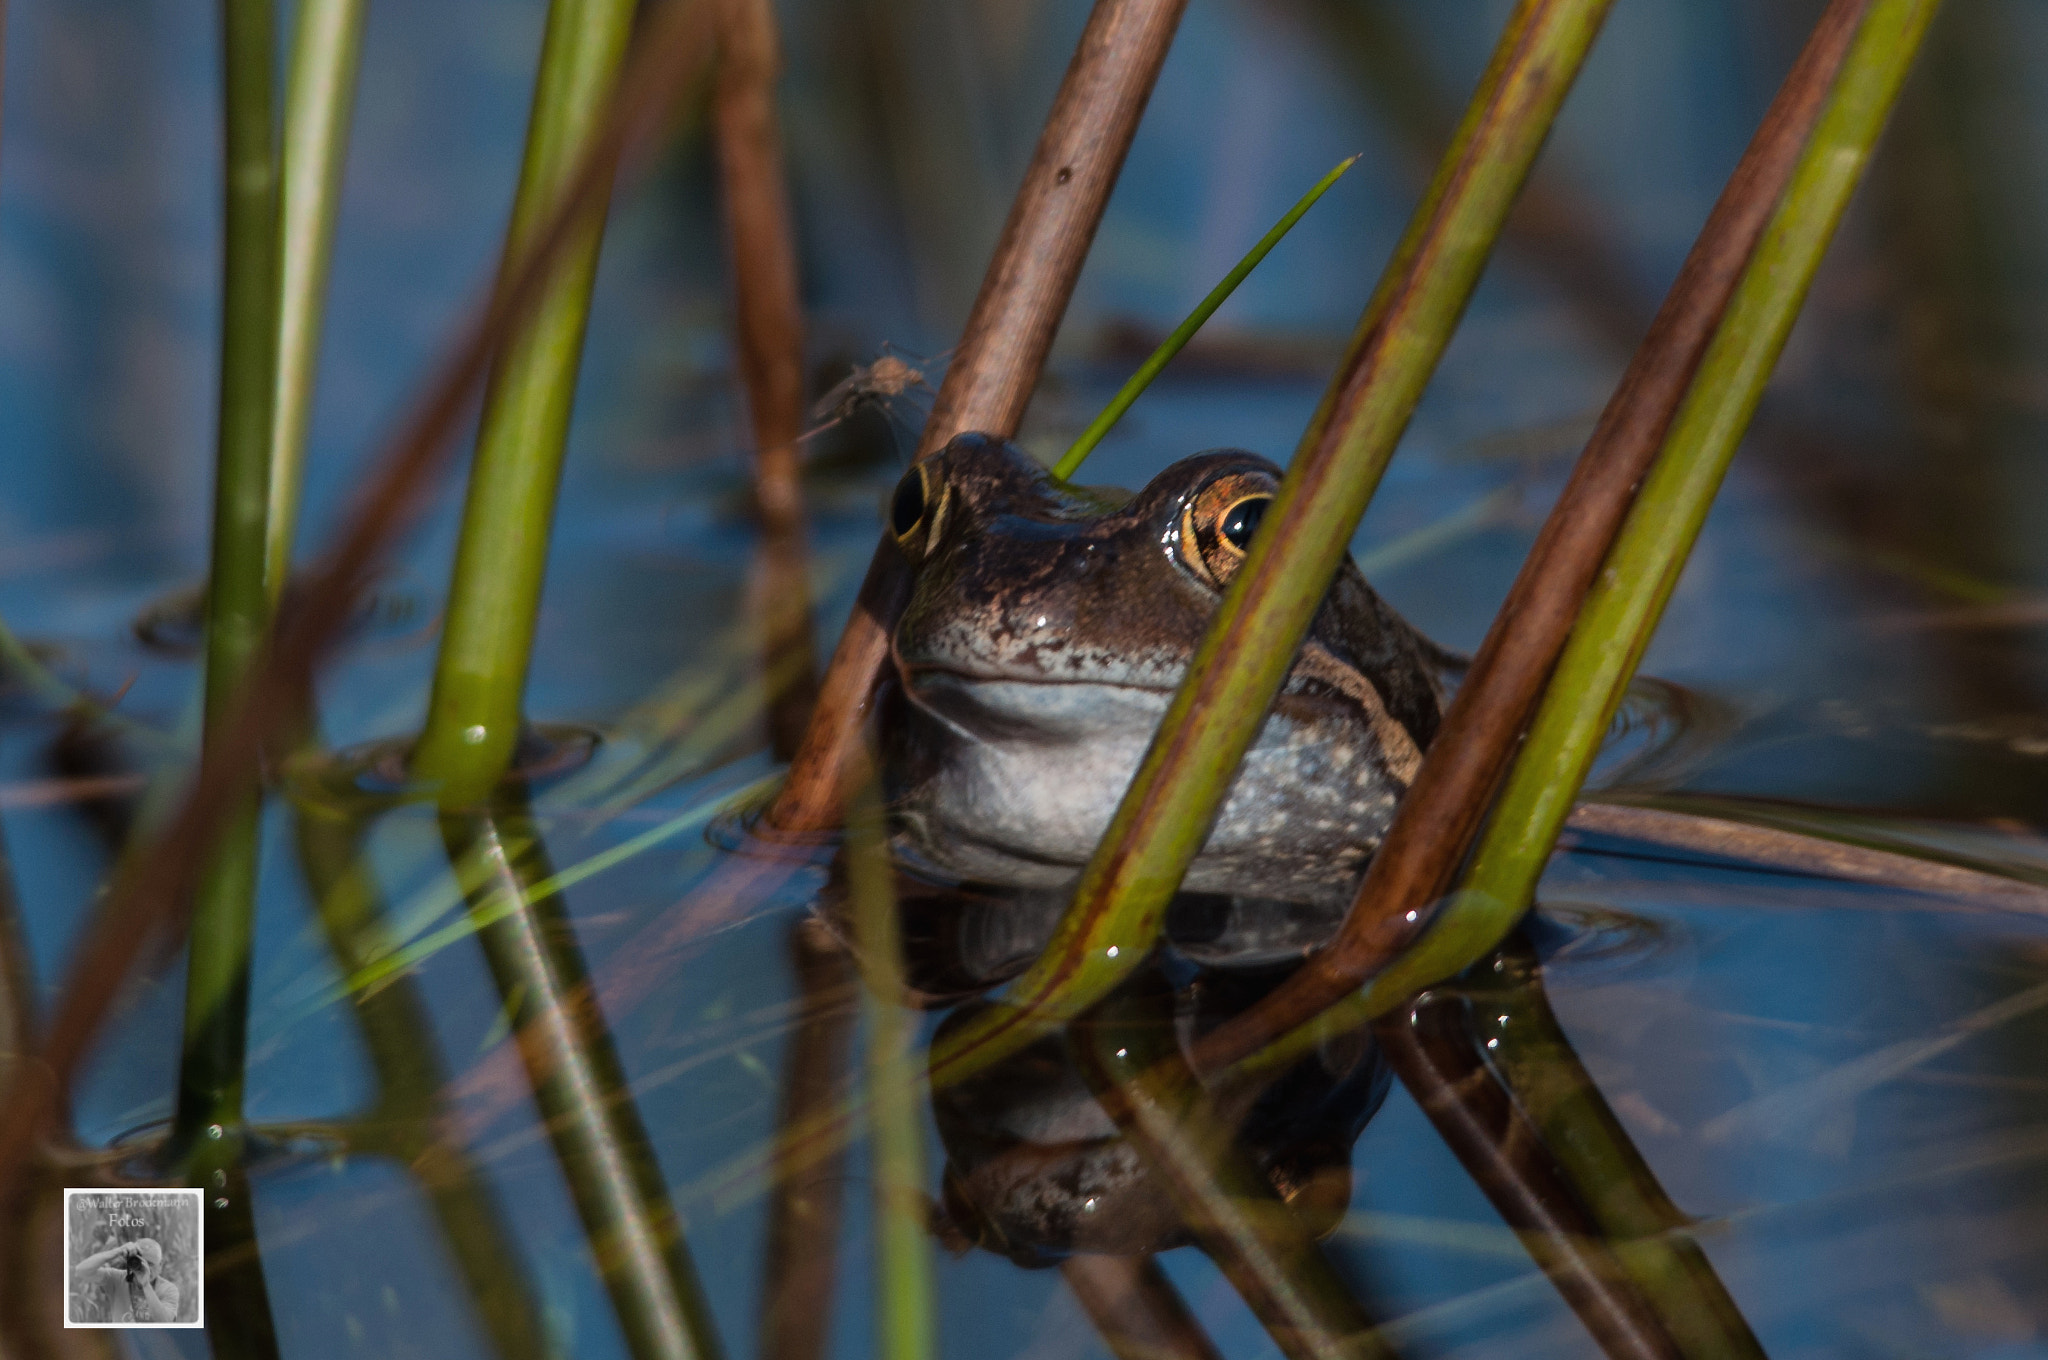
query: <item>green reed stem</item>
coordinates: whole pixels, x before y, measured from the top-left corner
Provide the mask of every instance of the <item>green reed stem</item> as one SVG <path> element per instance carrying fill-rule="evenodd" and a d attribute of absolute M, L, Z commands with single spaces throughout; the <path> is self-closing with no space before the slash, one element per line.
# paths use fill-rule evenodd
<path fill-rule="evenodd" d="M 469 806 L 482 800 L 510 766 L 520 733 L 522 698 L 535 630 L 553 514 L 603 229 L 595 214 L 562 253 L 552 280 L 528 321 L 507 338 L 487 387 L 426 725 L 412 761 L 418 777 L 441 782 L 443 807 Z M 552 0 L 525 152 L 509 233 L 506 258 L 515 258 L 559 197 L 579 151 L 598 127 L 624 57 L 636 7 L 632 0 Z"/>
<path fill-rule="evenodd" d="M 1467 877 L 1465 890 L 1521 911 L 1533 889 L 1682 569 L 1893 103 L 1939 0 L 1880 0 L 1867 16 L 1780 207 L 1760 242 L 1684 404 L 1590 593 Z"/>
<path fill-rule="evenodd" d="M 1523 913 L 1736 450 L 1939 0 L 1878 0 L 1866 17 L 1783 199 L 1753 255 L 1691 388 L 1584 605 L 1463 883 L 1424 937 L 1354 996 L 1246 1061 L 1262 1068 L 1291 1061 L 1325 1033 L 1336 1033 L 1390 1010 L 1424 987 L 1458 972 L 1496 947 Z"/>
<path fill-rule="evenodd" d="M 933 1058 L 933 1080 L 946 1081 L 987 1064 L 1101 998 L 1149 952 L 1170 901 L 1211 826 L 1241 759 L 1261 725 L 1402 432 L 1447 345 L 1531 165 L 1612 0 L 1523 0 L 1510 19 L 1457 137 L 1366 310 L 1344 369 L 1326 396 L 1224 601 L 1046 951 L 1010 992 L 1015 1004 L 959 1031 Z"/>
<path fill-rule="evenodd" d="M 271 0 L 222 0 L 225 161 L 224 168 L 223 308 L 214 520 L 206 635 L 204 711 L 209 729 L 227 719 L 269 624 L 264 574 L 276 338 L 277 166 L 272 105 L 274 14 Z M 181 1070 L 175 1127 L 176 1145 L 207 1161 L 222 1150 L 219 1138 L 202 1147 L 196 1137 L 205 1125 L 233 1125 L 240 1120 L 261 795 L 252 784 L 226 819 L 196 891 L 190 932 Z"/>
<path fill-rule="evenodd" d="M 1062 480 L 1068 479 L 1165 367 L 1179 353 L 1220 306 L 1320 198 L 1359 158 L 1356 154 L 1342 162 L 1316 183 L 1258 242 L 1147 359 L 1055 464 L 1051 475 Z"/>
<path fill-rule="evenodd" d="M 874 782 L 869 779 L 850 801 L 847 825 L 847 871 L 863 969 L 867 975 L 865 1060 L 874 1191 L 877 1354 L 884 1360 L 930 1360 L 937 1354 L 935 1287 L 926 1185 L 919 1063 L 913 1059 L 916 1022 L 905 1006 L 900 932 L 882 808 Z"/>
<path fill-rule="evenodd" d="M 273 414 L 265 577 L 273 609 L 287 580 L 298 514 L 334 231 L 355 92 L 366 0 L 302 0 L 298 7 L 283 122 L 275 408 Z"/>

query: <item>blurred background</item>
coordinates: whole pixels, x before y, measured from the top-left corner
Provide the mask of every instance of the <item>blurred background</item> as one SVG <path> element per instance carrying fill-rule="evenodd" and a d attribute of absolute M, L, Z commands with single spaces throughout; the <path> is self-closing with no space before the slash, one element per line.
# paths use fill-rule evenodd
<path fill-rule="evenodd" d="M 1644 666 L 1698 697 L 1694 727 L 1653 771 L 1666 791 L 1826 806 L 1987 861 L 2048 873 L 2048 531 L 2048 9 L 2033 0 L 1949 0 Z M 2038 1011 L 1953 1027 L 2048 976 L 2037 923 L 1727 869 L 1634 867 L 1575 855 L 1545 885 L 1588 946 L 1557 963 L 1553 989 L 1587 1059 L 1683 1207 L 1723 1224 L 1708 1242 L 1773 1355 L 2048 1355 Z M 201 584 L 209 523 L 219 286 L 218 28 L 211 7 L 160 0 L 16 0 L 8 7 L 0 155 L 0 616 L 62 675 L 172 738 L 192 727 L 199 677 L 179 596 Z M 1281 211 L 1338 159 L 1364 155 L 1097 451 L 1086 476 L 1132 487 L 1197 449 L 1241 445 L 1285 461 L 1510 7 L 1505 0 L 1193 0 L 1020 439 L 1050 458 Z M 1472 648 L 1656 304 L 1820 6 L 1803 0 L 1620 0 L 1353 548 L 1376 587 L 1441 643 Z M 611 211 L 528 702 L 532 717 L 609 729 L 740 623 L 754 527 L 713 172 L 700 112 Z M 786 0 L 782 107 L 817 394 L 888 352 L 937 381 L 1088 7 L 1079 0 Z M 488 281 L 511 201 L 545 9 L 538 0 L 372 5 L 339 230 L 301 541 L 314 553 L 439 348 Z M 614 1021 L 732 1354 L 751 1351 L 760 1254 L 759 1197 L 712 1194 L 713 1172 L 771 1129 L 795 889 L 701 951 L 655 1002 Z M 282 1334 L 293 1353 L 490 1354 L 417 1188 L 390 1158 L 281 1159 L 258 1180 L 258 1218 Z M 1583 1336 L 1400 1092 L 1360 1142 L 1354 1219 L 1336 1252 L 1415 1353 L 1583 1353 Z M 297 873 L 282 812 L 267 838 L 249 1089 L 255 1118 L 338 1119 L 375 1087 Z M 110 860 L 109 805 L 57 798 L 46 781 L 101 768 L 19 691 L 0 697 L 0 820 L 45 1001 Z M 461 485 L 451 478 L 321 688 L 321 727 L 337 747 L 412 733 L 422 718 Z M 512 1224 L 547 1350 L 615 1354 L 619 1339 L 531 1115 L 509 1106 L 472 1133 Z M 808 442 L 820 648 L 831 647 L 922 412 L 914 389 Z M 1055 1279 L 974 1254 L 941 1266 L 945 1350 L 1055 1360 L 1100 1346 Z M 173 959 L 139 982 L 74 1110 L 88 1143 L 147 1125 L 168 1112 L 182 968 Z M 569 898 L 597 957 L 684 892 L 720 852 L 689 838 L 632 860 Z M 564 863 L 773 768 L 746 721 L 627 813 L 577 824 Z M 418 965 L 437 1045 L 454 1073 L 503 1033 L 486 974 L 457 942 Z M 380 829 L 377 854 L 403 920 L 433 922 L 435 831 L 423 815 Z M 1229 1356 L 1269 1345 L 1212 1270 L 1183 1251 L 1169 1265 Z M 863 1354 L 871 1332 L 862 1252 L 848 1251 L 835 1322 L 839 1353 Z M 1904 1045 L 1890 1076 L 1829 1079 L 1854 1058 Z M 849 1193 L 848 1242 L 865 1232 L 861 1195 Z"/>

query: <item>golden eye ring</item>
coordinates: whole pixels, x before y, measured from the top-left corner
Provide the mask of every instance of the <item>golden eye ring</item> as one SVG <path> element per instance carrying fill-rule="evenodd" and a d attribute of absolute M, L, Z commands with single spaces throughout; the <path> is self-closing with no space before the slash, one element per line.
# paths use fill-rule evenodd
<path fill-rule="evenodd" d="M 1218 518 L 1218 533 L 1221 545 L 1236 552 L 1240 558 L 1246 553 L 1267 508 L 1273 500 L 1271 494 L 1262 493 L 1242 497 L 1224 509 Z"/>
<path fill-rule="evenodd" d="M 1183 564 L 1202 581 L 1219 590 L 1234 576 L 1278 487 L 1274 478 L 1265 472 L 1249 471 L 1221 475 L 1189 497 L 1182 509 L 1178 553 Z"/>

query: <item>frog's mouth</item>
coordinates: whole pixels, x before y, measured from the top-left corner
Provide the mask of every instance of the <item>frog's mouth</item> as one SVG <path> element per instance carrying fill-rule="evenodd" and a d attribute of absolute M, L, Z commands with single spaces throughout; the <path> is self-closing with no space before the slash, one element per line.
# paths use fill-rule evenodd
<path fill-rule="evenodd" d="M 1147 740 L 1171 698 L 1171 690 L 1098 678 L 1074 679 L 977 674 L 944 667 L 918 666 L 905 669 L 904 690 L 914 704 L 967 739 L 992 743 L 1086 741 L 1134 730 Z"/>

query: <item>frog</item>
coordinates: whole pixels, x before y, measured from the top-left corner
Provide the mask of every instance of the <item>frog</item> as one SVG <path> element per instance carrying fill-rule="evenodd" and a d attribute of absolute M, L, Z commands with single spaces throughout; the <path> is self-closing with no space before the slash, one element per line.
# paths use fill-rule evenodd
<path fill-rule="evenodd" d="M 956 924 L 971 973 L 1000 976 L 1036 956 L 1115 811 L 1281 483 L 1281 468 L 1247 449 L 1214 449 L 1174 462 L 1137 491 L 1063 483 L 1012 441 L 969 432 L 906 471 L 888 503 L 888 532 L 910 571 L 909 599 L 889 640 L 895 684 L 879 705 L 879 740 L 895 858 L 911 873 L 958 886 L 994 905 Z M 1167 939 L 1196 961 L 1268 965 L 1304 955 L 1334 933 L 1438 726 L 1457 658 L 1427 639 L 1372 589 L 1347 553 L 1167 917 Z"/>

